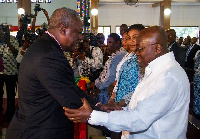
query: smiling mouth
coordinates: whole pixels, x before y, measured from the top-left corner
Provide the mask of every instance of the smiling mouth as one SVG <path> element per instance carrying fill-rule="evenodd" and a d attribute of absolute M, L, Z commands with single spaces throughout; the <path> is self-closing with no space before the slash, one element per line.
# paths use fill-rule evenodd
<path fill-rule="evenodd" d="M 135 47 L 135 45 L 130 45 L 130 47 Z"/>

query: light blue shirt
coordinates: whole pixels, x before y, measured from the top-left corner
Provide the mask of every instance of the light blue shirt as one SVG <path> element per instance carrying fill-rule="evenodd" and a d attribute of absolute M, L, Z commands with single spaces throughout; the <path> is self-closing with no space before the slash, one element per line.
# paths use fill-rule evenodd
<path fill-rule="evenodd" d="M 91 117 L 88 122 L 94 125 L 99 125 L 106 126 L 109 130 L 117 132 L 124 131 L 128 131 L 132 132 L 125 137 L 132 139 L 186 139 L 186 135 L 188 120 L 188 115 L 190 96 L 190 87 L 189 82 L 187 76 L 185 72 L 175 60 L 173 53 L 174 52 L 170 52 L 162 56 L 161 56 L 149 63 L 145 70 L 145 74 L 143 80 L 139 83 L 134 92 L 128 107 L 121 111 L 113 111 L 109 113 L 92 110 Z"/>

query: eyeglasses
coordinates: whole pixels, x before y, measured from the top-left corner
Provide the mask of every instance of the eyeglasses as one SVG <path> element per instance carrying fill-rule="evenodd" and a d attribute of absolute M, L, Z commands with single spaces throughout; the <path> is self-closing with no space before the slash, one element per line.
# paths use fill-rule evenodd
<path fill-rule="evenodd" d="M 136 52 L 140 53 L 141 52 L 147 47 L 143 46 L 145 47 L 140 47 L 137 43 L 136 45 L 137 49 L 136 47 Z M 158 43 L 153 43 L 155 44 L 146 45 L 149 46 L 158 45 Z"/>

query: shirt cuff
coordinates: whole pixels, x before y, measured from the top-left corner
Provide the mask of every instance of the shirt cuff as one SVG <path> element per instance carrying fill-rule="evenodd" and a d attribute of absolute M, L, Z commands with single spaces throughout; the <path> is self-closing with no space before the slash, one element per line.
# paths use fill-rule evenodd
<path fill-rule="evenodd" d="M 93 110 L 91 114 L 90 119 L 88 121 L 89 124 L 94 125 L 102 125 L 103 127 L 103 123 L 107 123 L 108 121 L 108 113 L 99 111 Z"/>

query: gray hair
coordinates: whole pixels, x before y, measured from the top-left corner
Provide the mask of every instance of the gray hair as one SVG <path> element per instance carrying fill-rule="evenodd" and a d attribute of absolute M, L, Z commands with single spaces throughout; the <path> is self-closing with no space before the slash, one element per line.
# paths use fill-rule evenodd
<path fill-rule="evenodd" d="M 59 28 L 62 24 L 66 26 L 66 27 L 70 27 L 75 25 L 74 24 L 78 21 L 81 21 L 79 16 L 77 12 L 75 10 L 64 7 L 62 8 L 56 9 L 51 16 L 50 20 L 49 29 L 52 29 Z"/>

